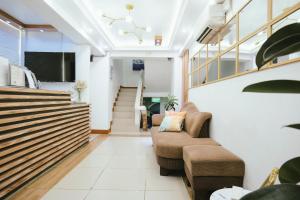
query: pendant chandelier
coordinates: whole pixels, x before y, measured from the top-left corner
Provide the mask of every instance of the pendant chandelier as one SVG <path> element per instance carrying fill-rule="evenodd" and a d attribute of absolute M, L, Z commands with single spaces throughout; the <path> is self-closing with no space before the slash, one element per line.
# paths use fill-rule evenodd
<path fill-rule="evenodd" d="M 143 43 L 143 31 L 144 33 L 148 32 L 148 33 L 152 31 L 152 30 L 151 26 L 141 26 L 137 25 L 133 18 L 131 14 L 134 8 L 134 5 L 132 4 L 127 4 L 125 7 L 128 12 L 128 15 L 121 17 L 116 18 L 103 14 L 102 17 L 108 21 L 108 25 L 112 27 L 115 23 L 121 22 L 129 24 L 134 28 L 131 30 L 127 30 L 119 29 L 118 32 L 119 35 L 132 35 L 136 37 L 140 45 L 141 44 Z"/>

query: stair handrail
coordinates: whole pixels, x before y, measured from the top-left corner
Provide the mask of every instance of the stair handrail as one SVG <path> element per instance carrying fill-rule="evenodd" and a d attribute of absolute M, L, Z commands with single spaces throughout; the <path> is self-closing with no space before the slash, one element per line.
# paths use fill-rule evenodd
<path fill-rule="evenodd" d="M 141 70 L 140 72 L 140 76 L 137 87 L 137 90 L 135 102 L 135 126 L 139 128 L 140 126 L 142 114 L 143 114 L 144 117 L 146 111 L 146 107 L 143 104 L 143 98 L 144 80 L 144 70 Z M 143 127 L 144 129 L 145 131 L 145 127 Z"/>

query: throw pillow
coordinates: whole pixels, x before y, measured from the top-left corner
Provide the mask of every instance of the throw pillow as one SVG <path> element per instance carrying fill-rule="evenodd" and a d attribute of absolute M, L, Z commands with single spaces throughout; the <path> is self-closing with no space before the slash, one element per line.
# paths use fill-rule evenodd
<path fill-rule="evenodd" d="M 187 112 L 181 112 L 169 111 L 165 111 L 165 116 L 180 116 L 184 118 L 185 118 Z"/>
<path fill-rule="evenodd" d="M 159 131 L 162 132 L 168 132 L 166 131 L 173 132 L 180 132 L 182 130 L 182 126 L 184 118 L 185 117 L 179 116 L 165 116 L 159 128 Z"/>

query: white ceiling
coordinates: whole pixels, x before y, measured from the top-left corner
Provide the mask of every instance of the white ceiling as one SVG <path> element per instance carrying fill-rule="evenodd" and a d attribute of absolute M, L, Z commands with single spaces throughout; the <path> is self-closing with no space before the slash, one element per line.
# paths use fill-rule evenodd
<path fill-rule="evenodd" d="M 33 10 L 32 11 L 32 7 L 34 7 L 34 2 L 30 0 L 0 0 L 0 8 L 14 17 L 25 24 L 47 24 L 47 22 L 42 18 Z"/>
<path fill-rule="evenodd" d="M 115 22 L 112 27 L 107 26 L 109 21 L 100 16 L 103 14 L 116 18 L 125 17 L 128 13 L 125 7 L 128 2 L 127 0 L 80 0 L 90 10 L 90 14 L 93 15 L 101 27 L 115 46 L 122 48 L 129 48 L 138 46 L 143 47 L 150 47 L 154 45 L 154 35 L 163 35 L 163 40 L 162 47 L 168 47 L 171 39 L 178 14 L 184 1 L 185 0 L 153 0 L 149 1 L 133 0 L 130 3 L 134 4 L 134 9 L 131 13 L 131 15 L 137 26 L 151 26 L 153 30 L 149 33 L 141 31 L 137 32 L 144 40 L 142 44 L 139 44 L 138 39 L 133 35 L 121 35 L 117 32 L 121 29 L 122 30 L 135 31 L 134 26 L 130 23 L 122 21 Z"/>
<path fill-rule="evenodd" d="M 36 0 L 0 0 L 0 8 L 12 15 L 24 23 L 31 24 L 51 24 L 65 34 L 71 34 L 70 27 L 77 32 L 89 42 L 93 46 L 101 45 L 101 48 L 116 51 L 149 51 L 153 52 L 170 51 L 179 51 L 190 37 L 191 33 L 198 29 L 195 25 L 209 1 L 210 0 L 131 0 L 130 2 L 127 0 Z M 121 17 L 126 16 L 128 12 L 125 8 L 126 3 L 132 3 L 135 7 L 131 14 L 137 25 L 142 26 L 151 26 L 153 30 L 149 33 L 143 33 L 143 43 L 139 44 L 137 38 L 131 35 L 119 35 L 119 29 L 127 30 L 133 29 L 131 25 L 125 22 L 119 22 L 114 24 L 112 28 L 108 26 L 107 22 L 102 16 L 103 13 L 112 17 Z M 163 37 L 163 45 L 157 48 L 154 44 L 154 36 L 160 33 Z M 69 23 L 67 32 L 60 24 Z M 48 14 L 50 9 L 57 17 Z"/>

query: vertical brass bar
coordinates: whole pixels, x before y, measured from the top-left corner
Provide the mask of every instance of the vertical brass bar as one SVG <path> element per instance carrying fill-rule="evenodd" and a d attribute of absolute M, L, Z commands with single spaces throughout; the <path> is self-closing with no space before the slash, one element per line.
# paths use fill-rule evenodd
<path fill-rule="evenodd" d="M 236 40 L 238 44 L 239 44 L 240 36 L 239 37 L 240 33 L 240 17 L 239 19 L 240 13 L 238 12 L 236 16 Z M 236 51 L 236 64 L 235 75 L 237 75 L 240 71 L 239 54 L 239 45 L 238 46 L 237 44 Z"/>

